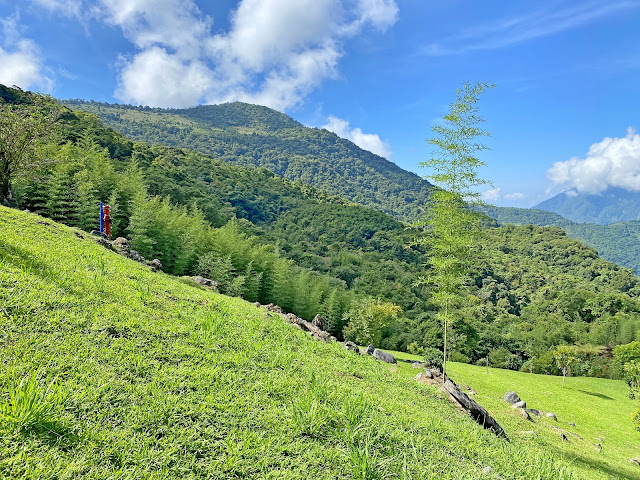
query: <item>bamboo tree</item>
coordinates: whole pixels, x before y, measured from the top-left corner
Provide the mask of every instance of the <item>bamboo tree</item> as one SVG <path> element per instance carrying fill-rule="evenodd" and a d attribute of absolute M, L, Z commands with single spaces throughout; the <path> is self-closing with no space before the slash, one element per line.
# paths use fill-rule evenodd
<path fill-rule="evenodd" d="M 424 230 L 424 235 L 415 242 L 428 245 L 430 249 L 430 267 L 427 274 L 418 278 L 418 284 L 428 284 L 433 286 L 432 301 L 438 309 L 437 315 L 442 323 L 444 331 L 444 344 L 443 379 L 446 372 L 449 333 L 462 302 L 471 269 L 480 228 L 481 216 L 475 208 L 483 203 L 477 188 L 490 183 L 479 177 L 477 170 L 485 164 L 476 155 L 488 147 L 478 142 L 479 138 L 489 136 L 488 132 L 479 127 L 485 120 L 480 116 L 477 105 L 480 95 L 495 86 L 484 83 L 466 84 L 456 92 L 456 99 L 450 106 L 450 111 L 444 118 L 444 123 L 433 127 L 434 137 L 426 141 L 435 148 L 432 158 L 419 166 L 431 168 L 434 172 L 427 176 L 436 185 L 431 191 L 426 217 L 414 225 Z"/>

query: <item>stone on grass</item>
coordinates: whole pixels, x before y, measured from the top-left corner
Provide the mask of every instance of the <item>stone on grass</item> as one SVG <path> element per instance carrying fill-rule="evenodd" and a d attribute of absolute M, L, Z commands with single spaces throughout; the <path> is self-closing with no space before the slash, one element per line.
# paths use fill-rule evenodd
<path fill-rule="evenodd" d="M 521 401 L 514 403 L 511 408 L 526 408 L 526 402 L 524 401 Z"/>
<path fill-rule="evenodd" d="M 156 258 L 149 262 L 149 265 L 154 272 L 161 271 L 162 267 L 162 264 L 160 260 Z"/>
<path fill-rule="evenodd" d="M 312 323 L 312 325 L 317 327 L 322 330 L 325 330 L 326 322 L 326 320 L 319 314 L 317 314 L 313 319 L 311 323 Z"/>
<path fill-rule="evenodd" d="M 395 357 L 391 354 L 378 349 L 374 349 L 373 353 L 373 357 L 381 361 L 392 364 L 397 364 Z"/>
<path fill-rule="evenodd" d="M 371 344 L 367 346 L 366 353 L 368 355 L 372 355 L 375 349 L 375 347 Z"/>
<path fill-rule="evenodd" d="M 412 367 L 415 368 L 426 368 L 427 366 L 427 364 L 423 362 L 417 361 L 413 361 L 412 363 Z"/>
<path fill-rule="evenodd" d="M 351 341 L 347 341 L 344 345 L 346 349 L 357 354 L 361 353 L 360 352 L 358 347 L 355 343 Z"/>
<path fill-rule="evenodd" d="M 576 424 L 573 422 L 569 422 L 569 426 L 576 427 Z"/>
<path fill-rule="evenodd" d="M 555 414 L 550 412 L 547 412 L 545 416 L 555 421 L 557 421 L 557 418 Z"/>
<path fill-rule="evenodd" d="M 523 417 L 524 418 L 529 421 L 533 422 L 532 418 L 531 417 L 528 412 L 524 409 L 519 409 L 520 413 Z"/>
<path fill-rule="evenodd" d="M 521 400 L 517 393 L 516 393 L 512 391 L 508 391 L 504 396 L 504 400 L 509 403 L 514 404 L 521 401 Z"/>
<path fill-rule="evenodd" d="M 600 453 L 602 449 L 602 448 L 601 444 L 597 443 L 595 443 L 594 446 L 597 452 Z"/>

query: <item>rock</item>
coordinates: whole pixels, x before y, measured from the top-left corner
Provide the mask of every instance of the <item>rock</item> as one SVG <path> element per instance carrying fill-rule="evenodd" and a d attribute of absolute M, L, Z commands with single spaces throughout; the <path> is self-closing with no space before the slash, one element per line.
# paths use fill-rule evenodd
<path fill-rule="evenodd" d="M 423 383 L 430 385 L 434 385 L 436 382 L 433 378 L 424 373 L 418 373 L 414 378 L 414 380 Z"/>
<path fill-rule="evenodd" d="M 555 414 L 550 412 L 547 412 L 545 416 L 555 421 L 557 421 L 557 418 Z"/>
<path fill-rule="evenodd" d="M 161 271 L 162 267 L 162 264 L 159 259 L 153 259 L 150 263 L 149 261 L 149 265 L 154 272 Z"/>
<path fill-rule="evenodd" d="M 122 237 L 117 237 L 112 243 L 115 249 L 121 253 L 125 253 L 129 251 L 129 246 L 128 241 L 126 238 Z"/>
<path fill-rule="evenodd" d="M 426 376 L 425 377 L 430 379 L 434 378 L 432 373 L 431 370 L 426 370 L 422 375 Z"/>
<path fill-rule="evenodd" d="M 290 313 L 285 315 L 283 314 L 279 314 L 282 316 L 294 325 L 298 325 L 303 330 L 311 334 L 314 339 L 325 342 L 332 342 L 337 340 L 335 337 L 313 325 L 312 323 L 305 320 L 301 318 L 296 316 L 295 314 Z"/>
<path fill-rule="evenodd" d="M 277 305 L 275 305 L 272 303 L 271 303 L 267 305 L 266 306 L 267 311 L 274 312 L 272 313 L 277 313 L 281 314 L 282 313 L 282 309 Z"/>
<path fill-rule="evenodd" d="M 583 438 L 579 435 L 575 433 L 571 432 L 567 432 L 574 437 L 580 439 L 578 440 L 583 440 Z"/>
<path fill-rule="evenodd" d="M 435 367 L 437 368 L 428 369 L 427 371 L 429 371 L 432 375 L 434 378 L 439 377 L 442 375 L 442 374 L 439 368 Z"/>
<path fill-rule="evenodd" d="M 215 281 L 201 276 L 195 276 L 190 278 L 197 283 L 203 286 L 215 289 L 217 289 L 219 284 Z"/>
<path fill-rule="evenodd" d="M 313 319 L 311 323 L 315 326 L 322 330 L 325 330 L 326 322 L 326 320 L 319 314 L 317 314 Z"/>
<path fill-rule="evenodd" d="M 357 354 L 360 354 L 359 348 L 358 347 L 354 342 L 348 341 L 344 343 L 344 345 L 346 349 L 353 352 Z"/>
<path fill-rule="evenodd" d="M 415 368 L 426 368 L 427 366 L 427 364 L 423 362 L 415 361 L 412 362 L 412 367 Z"/>
<path fill-rule="evenodd" d="M 514 404 L 521 401 L 521 400 L 517 393 L 516 393 L 512 391 L 508 391 L 504 396 L 504 400 L 509 403 Z"/>
<path fill-rule="evenodd" d="M 134 250 L 130 250 L 128 253 L 128 258 L 141 263 L 145 263 L 145 258 L 136 251 Z"/>
<path fill-rule="evenodd" d="M 397 364 L 395 357 L 391 354 L 378 349 L 374 349 L 373 354 L 372 354 L 374 358 L 381 361 L 392 364 Z"/>
<path fill-rule="evenodd" d="M 368 355 L 372 355 L 375 349 L 375 347 L 371 344 L 367 346 L 366 353 Z"/>
<path fill-rule="evenodd" d="M 468 393 L 471 395 L 475 395 L 478 393 L 472 389 L 470 389 Z"/>
<path fill-rule="evenodd" d="M 634 465 L 640 466 L 640 458 L 633 458 L 629 460 L 631 461 L 629 462 L 636 464 Z"/>
<path fill-rule="evenodd" d="M 564 441 L 568 441 L 568 440 L 567 436 L 563 433 L 561 435 L 561 440 Z"/>
<path fill-rule="evenodd" d="M 449 379 L 445 378 L 443 385 L 444 389 L 457 404 L 470 414 L 473 419 L 479 424 L 485 428 L 491 430 L 496 435 L 507 439 L 506 433 L 498 423 L 484 408 L 472 399 L 461 390 Z"/>
<path fill-rule="evenodd" d="M 526 402 L 524 401 L 521 401 L 514 403 L 511 408 L 526 408 Z"/>
<path fill-rule="evenodd" d="M 567 423 L 570 425 L 568 426 L 576 427 L 576 424 L 572 422 Z"/>
<path fill-rule="evenodd" d="M 597 443 L 595 443 L 594 446 L 597 452 L 600 453 L 602 449 L 602 448 L 601 444 Z"/>
<path fill-rule="evenodd" d="M 527 409 L 520 409 L 520 412 L 523 417 L 527 420 L 533 422 L 532 418 L 526 410 Z"/>
<path fill-rule="evenodd" d="M 96 230 L 92 230 L 90 233 L 90 235 L 105 239 L 109 239 L 108 238 L 106 234 Z"/>
<path fill-rule="evenodd" d="M 531 415 L 533 415 L 539 418 L 541 417 L 541 413 L 539 410 L 535 409 L 533 409 L 527 408 L 526 411 Z"/>

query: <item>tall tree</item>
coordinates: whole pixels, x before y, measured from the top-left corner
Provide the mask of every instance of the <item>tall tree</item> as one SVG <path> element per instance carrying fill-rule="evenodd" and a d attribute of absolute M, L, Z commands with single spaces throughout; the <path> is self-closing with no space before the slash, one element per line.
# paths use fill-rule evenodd
<path fill-rule="evenodd" d="M 435 148 L 432 158 L 419 164 L 434 171 L 426 177 L 433 180 L 435 185 L 430 194 L 427 215 L 416 226 L 424 230 L 424 235 L 415 241 L 419 244 L 425 244 L 430 247 L 428 272 L 418 279 L 418 283 L 433 285 L 432 300 L 438 309 L 437 315 L 443 325 L 444 335 L 444 349 L 443 373 L 445 373 L 450 329 L 456 319 L 467 285 L 480 229 L 481 216 L 475 208 L 483 203 L 478 188 L 489 183 L 478 176 L 478 169 L 485 164 L 476 155 L 488 148 L 477 140 L 490 134 L 479 126 L 485 121 L 479 114 L 477 103 L 481 94 L 495 86 L 485 83 L 465 84 L 456 93 L 456 99 L 450 106 L 449 112 L 444 118 L 444 123 L 433 127 L 434 137 L 426 141 Z"/>
<path fill-rule="evenodd" d="M 34 97 L 34 105 L 28 107 L 22 106 L 18 107 L 0 101 L 0 203 L 9 203 L 13 201 L 10 188 L 13 177 L 17 174 L 27 169 L 38 161 L 36 149 L 39 142 L 51 135 L 53 126 L 59 117 L 59 112 L 47 97 Z"/>

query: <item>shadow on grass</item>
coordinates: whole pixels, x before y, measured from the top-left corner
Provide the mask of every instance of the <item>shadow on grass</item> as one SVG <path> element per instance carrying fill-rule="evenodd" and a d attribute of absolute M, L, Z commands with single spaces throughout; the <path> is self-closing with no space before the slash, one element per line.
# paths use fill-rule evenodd
<path fill-rule="evenodd" d="M 609 400 L 614 400 L 614 398 L 608 396 L 601 393 L 591 392 L 583 390 L 577 390 L 580 392 L 589 395 L 604 399 Z"/>

